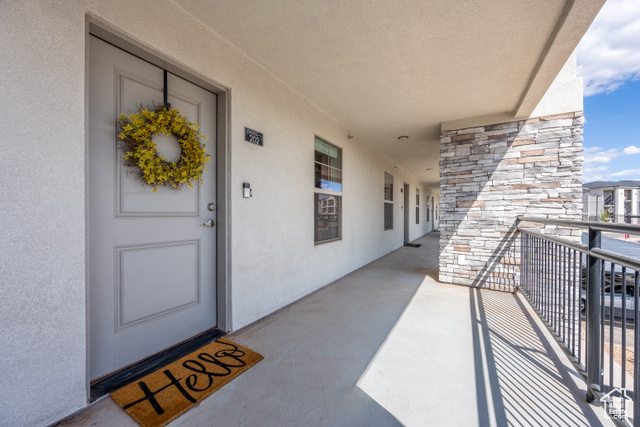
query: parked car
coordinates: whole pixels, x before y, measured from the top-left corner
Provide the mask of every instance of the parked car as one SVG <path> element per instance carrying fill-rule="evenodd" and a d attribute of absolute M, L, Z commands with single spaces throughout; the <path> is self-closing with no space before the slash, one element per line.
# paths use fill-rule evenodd
<path fill-rule="evenodd" d="M 626 287 L 623 292 L 622 273 L 618 271 L 614 272 L 613 289 L 613 313 L 614 317 L 622 318 L 623 298 L 624 298 L 627 319 L 633 318 L 635 310 L 634 291 L 635 287 L 633 274 L 627 274 Z M 605 315 L 609 316 L 611 305 L 611 271 L 605 271 L 604 290 L 604 305 L 603 310 Z M 582 283 L 582 288 L 580 304 L 580 309 L 583 314 L 586 309 L 586 268 L 583 268 Z"/>

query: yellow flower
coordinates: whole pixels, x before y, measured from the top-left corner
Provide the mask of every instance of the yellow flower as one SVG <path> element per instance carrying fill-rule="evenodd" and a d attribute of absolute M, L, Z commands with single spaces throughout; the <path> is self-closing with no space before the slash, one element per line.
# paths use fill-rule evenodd
<path fill-rule="evenodd" d="M 157 186 L 162 185 L 178 189 L 184 182 L 193 189 L 192 181 L 203 183 L 202 175 L 206 171 L 205 164 L 209 162 L 210 157 L 206 152 L 204 145 L 200 143 L 198 139 L 207 139 L 207 137 L 196 132 L 200 128 L 194 123 L 189 122 L 178 110 L 161 106 L 151 111 L 144 109 L 127 117 L 123 113 L 119 117 L 120 131 L 117 136 L 124 142 L 125 152 L 122 156 L 128 166 L 137 166 L 140 170 L 142 178 L 150 185 L 154 185 L 153 192 L 157 192 Z M 157 145 L 151 140 L 154 134 L 174 135 L 178 138 L 182 151 L 179 162 L 171 162 L 157 154 Z"/>

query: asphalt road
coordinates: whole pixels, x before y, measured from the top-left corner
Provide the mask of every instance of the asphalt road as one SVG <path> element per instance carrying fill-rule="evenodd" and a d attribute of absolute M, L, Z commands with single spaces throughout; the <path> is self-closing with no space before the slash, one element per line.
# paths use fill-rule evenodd
<path fill-rule="evenodd" d="M 640 244 L 632 241 L 625 241 L 603 236 L 602 238 L 601 245 L 602 249 L 630 257 L 640 260 Z M 583 244 L 588 245 L 588 233 L 583 233 L 581 239 Z M 609 263 L 605 263 L 605 268 L 610 269 Z M 620 267 L 618 266 L 615 271 L 620 271 Z"/>
<path fill-rule="evenodd" d="M 640 260 L 640 243 L 630 241 L 620 240 L 603 236 L 601 243 L 602 249 L 630 257 Z M 627 322 L 627 328 L 626 332 L 627 340 L 627 348 L 633 348 L 633 335 L 634 327 L 633 322 L 630 318 Z M 621 344 L 621 319 L 617 318 L 614 322 L 614 342 L 617 346 Z M 605 342 L 609 343 L 609 329 L 608 320 L 606 320 L 605 335 Z M 588 233 L 582 233 L 582 244 L 588 244 Z M 606 271 L 610 270 L 610 263 L 606 262 L 605 266 Z M 621 267 L 616 265 L 616 271 L 621 271 Z"/>

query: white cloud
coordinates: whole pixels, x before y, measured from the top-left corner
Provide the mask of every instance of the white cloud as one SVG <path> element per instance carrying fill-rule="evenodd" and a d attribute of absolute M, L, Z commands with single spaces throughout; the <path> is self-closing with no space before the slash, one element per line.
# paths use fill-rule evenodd
<path fill-rule="evenodd" d="M 640 152 L 640 148 L 633 146 L 629 146 L 623 150 L 624 154 L 629 155 L 639 154 Z"/>
<path fill-rule="evenodd" d="M 599 174 L 590 174 L 586 172 L 583 171 L 583 183 L 587 183 L 597 181 L 604 181 L 608 180 L 605 175 Z"/>
<path fill-rule="evenodd" d="M 593 169 L 593 165 L 604 164 L 610 163 L 613 160 L 623 155 L 633 155 L 640 154 L 640 148 L 632 145 L 621 150 L 616 148 L 605 150 L 601 147 L 592 147 L 584 149 L 584 162 L 586 166 Z"/>
<path fill-rule="evenodd" d="M 610 176 L 615 177 L 621 177 L 636 176 L 640 177 L 640 169 L 628 169 L 630 170 L 625 170 L 620 172 L 612 173 L 611 172 Z"/>
<path fill-rule="evenodd" d="M 639 175 L 640 169 L 633 169 L 617 172 L 610 172 L 609 163 L 613 160 L 624 155 L 633 155 L 640 154 L 640 148 L 632 145 L 622 149 L 613 148 L 605 150 L 601 147 L 594 147 L 584 148 L 583 182 L 589 182 L 603 180 L 611 180 L 617 177 L 625 177 L 635 175 Z"/>
<path fill-rule="evenodd" d="M 584 153 L 584 163 L 588 165 L 601 164 L 605 164 L 610 162 L 616 158 L 621 156 L 622 154 L 619 150 L 615 148 L 603 151 L 603 149 L 598 147 L 600 149 L 598 150 L 589 151 L 585 150 Z"/>
<path fill-rule="evenodd" d="M 594 167 L 584 168 L 583 171 L 587 171 L 592 173 L 595 172 L 607 172 L 609 171 L 609 167 L 607 166 L 596 166 L 598 167 Z"/>
<path fill-rule="evenodd" d="M 626 81 L 640 79 L 640 0 L 608 0 L 577 47 L 578 75 L 584 77 L 584 96 L 614 91 Z"/>
<path fill-rule="evenodd" d="M 607 180 L 607 176 L 609 176 L 609 167 L 605 165 L 601 166 L 590 167 L 586 165 L 583 168 L 583 182 L 590 182 L 594 181 Z"/>
<path fill-rule="evenodd" d="M 600 147 L 587 147 L 589 148 L 584 148 L 584 153 L 590 153 L 600 151 L 604 148 Z"/>

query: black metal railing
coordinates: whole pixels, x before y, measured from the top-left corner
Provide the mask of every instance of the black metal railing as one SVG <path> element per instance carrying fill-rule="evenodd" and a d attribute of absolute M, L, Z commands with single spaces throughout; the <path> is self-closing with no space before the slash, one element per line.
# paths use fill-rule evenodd
<path fill-rule="evenodd" d="M 587 383 L 587 401 L 601 400 L 617 424 L 640 426 L 640 360 L 634 356 L 640 352 L 640 259 L 623 253 L 635 243 L 607 241 L 608 246 L 616 246 L 616 251 L 603 249 L 602 231 L 640 236 L 640 225 L 558 220 L 530 217 L 518 217 L 518 229 L 521 233 L 520 289 L 565 349 Z M 583 230 L 587 239 L 569 239 L 533 231 L 530 224 L 544 224 Z"/>

